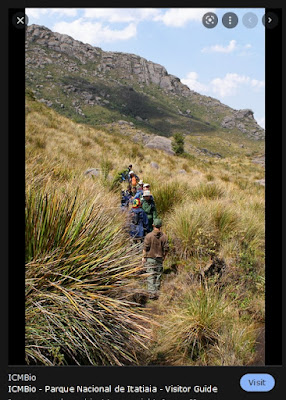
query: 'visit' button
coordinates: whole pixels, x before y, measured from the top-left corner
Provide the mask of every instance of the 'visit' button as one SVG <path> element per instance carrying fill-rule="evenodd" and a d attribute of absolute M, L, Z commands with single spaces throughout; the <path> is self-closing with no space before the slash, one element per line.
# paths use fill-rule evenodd
<path fill-rule="evenodd" d="M 257 373 L 255 374 L 245 374 L 240 380 L 240 385 L 242 389 L 248 392 L 267 392 L 272 390 L 275 385 L 275 381 L 273 377 L 269 374 L 263 373 Z"/>

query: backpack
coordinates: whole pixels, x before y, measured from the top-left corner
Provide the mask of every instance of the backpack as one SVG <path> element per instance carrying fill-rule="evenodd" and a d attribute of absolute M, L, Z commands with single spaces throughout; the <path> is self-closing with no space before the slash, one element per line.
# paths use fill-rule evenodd
<path fill-rule="evenodd" d="M 130 171 L 126 170 L 122 171 L 124 172 L 118 173 L 120 174 L 121 182 L 127 180 L 128 178 L 128 172 Z"/>
<path fill-rule="evenodd" d="M 132 213 L 132 224 L 137 225 L 138 225 L 139 221 L 139 213 L 134 213 L 136 212 Z"/>

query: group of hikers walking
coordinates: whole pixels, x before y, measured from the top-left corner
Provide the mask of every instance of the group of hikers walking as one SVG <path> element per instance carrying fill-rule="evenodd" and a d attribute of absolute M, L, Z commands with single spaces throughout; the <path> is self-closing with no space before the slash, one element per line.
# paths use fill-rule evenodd
<path fill-rule="evenodd" d="M 160 282 L 163 269 L 163 261 L 169 249 L 167 236 L 161 231 L 162 221 L 158 216 L 154 199 L 150 191 L 150 184 L 142 182 L 132 169 L 132 165 L 129 165 L 127 169 L 120 173 L 120 182 L 126 181 L 128 185 L 126 190 L 122 190 L 121 195 L 121 209 L 127 213 L 127 221 L 129 234 L 133 241 L 137 243 L 142 243 L 142 259 L 145 269 L 148 274 L 147 282 L 149 298 L 157 299 L 160 287 Z"/>

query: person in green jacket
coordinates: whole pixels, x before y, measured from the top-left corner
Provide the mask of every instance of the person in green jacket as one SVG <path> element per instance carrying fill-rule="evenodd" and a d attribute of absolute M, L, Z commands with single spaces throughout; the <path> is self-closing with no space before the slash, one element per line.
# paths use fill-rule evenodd
<path fill-rule="evenodd" d="M 145 212 L 147 214 L 148 220 L 148 232 L 151 232 L 153 229 L 153 221 L 158 217 L 157 212 L 154 200 L 150 192 L 151 191 L 145 190 L 143 193 L 143 198 L 141 207 Z"/>

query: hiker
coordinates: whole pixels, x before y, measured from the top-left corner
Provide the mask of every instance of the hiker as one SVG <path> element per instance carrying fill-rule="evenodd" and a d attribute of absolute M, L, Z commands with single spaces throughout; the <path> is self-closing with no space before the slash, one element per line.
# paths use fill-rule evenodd
<path fill-rule="evenodd" d="M 142 210 L 141 206 L 141 202 L 140 199 L 135 199 L 132 204 L 132 208 L 130 212 L 130 219 L 131 219 L 129 232 L 134 241 L 136 241 L 143 242 L 145 234 L 146 232 L 147 234 L 148 224 L 148 219 L 146 213 Z"/>
<path fill-rule="evenodd" d="M 169 249 L 168 239 L 166 235 L 161 231 L 162 219 L 156 218 L 153 223 L 153 231 L 147 234 L 144 239 L 142 261 L 148 274 L 147 281 L 147 289 L 150 295 L 149 298 L 153 299 L 157 299 L 159 297 L 159 293 L 161 277 L 163 270 L 163 262 L 167 253 Z"/>
<path fill-rule="evenodd" d="M 143 186 L 143 191 L 148 190 L 150 190 L 150 184 L 148 183 L 144 183 Z"/>
<path fill-rule="evenodd" d="M 125 168 L 125 169 L 118 172 L 114 179 L 114 184 L 121 183 L 126 180 L 129 181 L 129 172 L 131 171 L 132 167 L 131 163 L 128 167 L 129 168 Z"/>
<path fill-rule="evenodd" d="M 143 191 L 143 185 L 144 183 L 142 179 L 138 182 L 138 189 L 139 189 Z"/>
<path fill-rule="evenodd" d="M 131 194 L 129 190 L 122 190 L 121 193 L 121 210 L 123 211 L 128 209 L 129 207 L 130 200 L 131 196 Z"/>
<path fill-rule="evenodd" d="M 131 193 L 130 202 L 131 200 L 131 204 L 135 198 L 137 191 L 137 190 L 136 186 L 131 186 L 130 193 Z"/>
<path fill-rule="evenodd" d="M 139 198 L 140 198 L 141 202 L 143 198 L 143 180 L 140 180 L 137 187 L 137 191 L 134 197 L 134 199 Z"/>
<path fill-rule="evenodd" d="M 143 193 L 146 191 L 150 191 L 150 184 L 146 183 L 143 185 Z M 153 197 L 151 194 L 151 198 L 153 201 Z"/>
<path fill-rule="evenodd" d="M 130 182 L 131 186 L 135 186 L 136 188 L 138 181 L 139 183 L 139 177 L 133 172 L 135 171 L 130 171 L 129 174 L 129 184 Z"/>
<path fill-rule="evenodd" d="M 149 223 L 148 232 L 151 232 L 152 230 L 153 222 L 156 217 L 157 219 L 157 212 L 154 200 L 149 190 L 147 190 L 143 191 L 142 209 L 146 212 L 148 219 Z"/>

